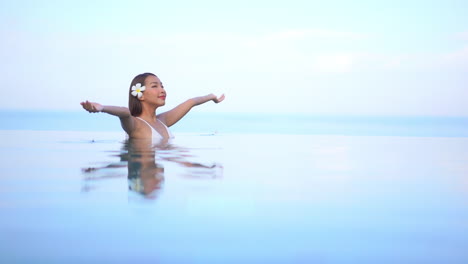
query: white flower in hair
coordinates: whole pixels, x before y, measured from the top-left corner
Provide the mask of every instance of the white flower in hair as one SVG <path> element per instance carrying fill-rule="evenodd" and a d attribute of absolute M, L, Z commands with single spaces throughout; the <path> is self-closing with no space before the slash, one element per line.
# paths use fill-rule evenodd
<path fill-rule="evenodd" d="M 141 98 L 143 94 L 142 92 L 146 90 L 145 86 L 141 86 L 141 85 L 142 84 L 138 83 L 133 86 L 132 86 L 131 90 L 132 90 L 131 94 L 136 97 Z"/>

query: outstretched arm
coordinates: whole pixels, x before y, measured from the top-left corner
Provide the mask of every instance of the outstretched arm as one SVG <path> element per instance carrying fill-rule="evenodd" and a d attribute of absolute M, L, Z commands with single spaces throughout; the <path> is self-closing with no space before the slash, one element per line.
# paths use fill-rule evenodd
<path fill-rule="evenodd" d="M 120 118 L 121 124 L 123 129 L 129 134 L 134 128 L 134 121 L 128 108 L 125 107 L 101 105 L 101 104 L 94 102 L 85 101 L 80 103 L 85 110 L 91 113 L 96 113 L 101 112 L 116 116 Z"/>
<path fill-rule="evenodd" d="M 219 97 L 213 94 L 210 94 L 205 96 L 197 97 L 190 99 L 182 103 L 171 110 L 170 110 L 159 115 L 157 117 L 169 127 L 176 123 L 191 110 L 192 107 L 211 101 L 218 103 L 222 102 L 225 98 L 224 94 Z"/>
<path fill-rule="evenodd" d="M 129 109 L 125 107 L 111 106 L 105 106 L 98 103 L 94 102 L 85 101 L 80 103 L 85 110 L 91 113 L 95 113 L 102 112 L 119 117 L 127 117 L 131 116 Z"/>

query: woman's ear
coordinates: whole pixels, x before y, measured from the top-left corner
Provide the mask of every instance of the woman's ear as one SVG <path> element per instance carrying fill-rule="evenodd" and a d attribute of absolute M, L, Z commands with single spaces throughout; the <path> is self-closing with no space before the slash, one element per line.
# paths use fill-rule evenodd
<path fill-rule="evenodd" d="M 141 97 L 138 98 L 138 100 L 143 101 L 145 100 L 144 93 L 142 93 Z"/>

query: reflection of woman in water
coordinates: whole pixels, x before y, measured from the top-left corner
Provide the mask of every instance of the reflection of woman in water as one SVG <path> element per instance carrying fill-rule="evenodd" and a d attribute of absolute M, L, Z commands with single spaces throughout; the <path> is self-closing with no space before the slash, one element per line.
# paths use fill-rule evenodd
<path fill-rule="evenodd" d="M 218 103 L 224 100 L 224 94 L 219 97 L 212 94 L 207 95 L 190 99 L 182 103 L 171 110 L 160 114 L 156 114 L 157 108 L 165 105 L 167 93 L 162 83 L 158 77 L 151 73 L 145 73 L 135 76 L 130 85 L 129 93 L 129 108 L 112 106 L 105 106 L 98 103 L 86 101 L 81 103 L 82 107 L 90 113 L 102 112 L 119 117 L 122 127 L 131 139 L 152 139 L 153 144 L 157 143 L 163 139 L 167 139 L 172 137 L 168 128 L 176 123 L 192 109 L 192 107 L 211 101 Z"/>
<path fill-rule="evenodd" d="M 85 182 L 89 183 L 92 181 L 110 178 L 121 177 L 122 173 L 116 173 L 115 169 L 121 169 L 127 167 L 128 171 L 128 180 L 129 190 L 140 194 L 147 198 L 152 199 L 157 197 L 163 186 L 164 182 L 164 169 L 162 165 L 163 162 L 171 162 L 187 168 L 188 175 L 192 178 L 216 178 L 221 177 L 221 172 L 222 168 L 219 164 L 207 165 L 191 162 L 187 159 L 188 155 L 185 149 L 179 148 L 172 145 L 163 145 L 153 146 L 149 140 L 141 139 L 129 139 L 124 142 L 123 148 L 119 155 L 121 162 L 112 163 L 103 167 L 93 167 L 82 169 L 86 175 Z M 168 151 L 171 155 L 158 155 L 158 152 L 164 152 Z M 89 190 L 88 186 L 85 190 Z"/>
<path fill-rule="evenodd" d="M 164 168 L 156 163 L 156 150 L 146 142 L 141 140 L 134 140 L 130 139 L 127 144 L 128 148 L 128 175 L 129 189 L 143 195 L 147 198 L 154 198 L 157 193 L 162 187 L 164 180 Z"/>

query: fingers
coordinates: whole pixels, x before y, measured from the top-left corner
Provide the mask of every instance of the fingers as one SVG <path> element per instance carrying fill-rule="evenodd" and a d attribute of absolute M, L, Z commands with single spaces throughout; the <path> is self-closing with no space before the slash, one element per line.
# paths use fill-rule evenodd
<path fill-rule="evenodd" d="M 86 102 L 82 103 L 82 105 L 85 110 L 90 111 L 91 107 L 90 103 L 88 102 L 90 101 L 84 101 Z"/>
<path fill-rule="evenodd" d="M 92 103 L 87 100 L 84 102 L 82 102 L 80 103 L 85 110 L 91 113 L 93 113 L 98 112 L 96 108 L 93 103 Z"/>
<path fill-rule="evenodd" d="M 217 98 L 216 97 L 216 101 L 214 102 L 218 103 L 222 102 L 225 98 L 225 95 L 223 94 Z"/>

